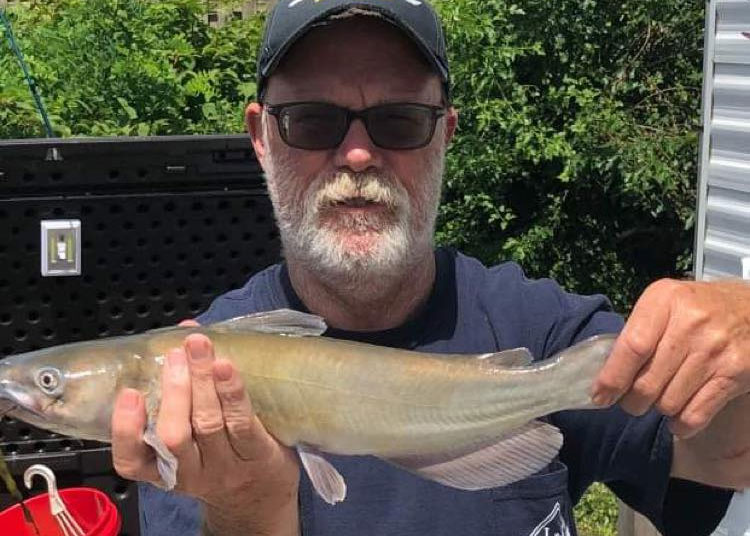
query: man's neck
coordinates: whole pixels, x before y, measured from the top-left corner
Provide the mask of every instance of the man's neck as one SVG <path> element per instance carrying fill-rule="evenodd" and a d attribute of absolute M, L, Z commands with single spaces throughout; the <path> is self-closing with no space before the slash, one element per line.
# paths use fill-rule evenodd
<path fill-rule="evenodd" d="M 404 270 L 400 276 L 385 280 L 381 277 L 376 281 L 364 281 L 359 285 L 340 285 L 324 278 L 291 259 L 288 260 L 289 274 L 293 288 L 306 307 L 313 313 L 322 316 L 330 327 L 351 331 L 379 331 L 398 327 L 415 314 L 426 301 L 432 290 L 436 275 L 434 252 L 430 251 L 409 270 Z"/>

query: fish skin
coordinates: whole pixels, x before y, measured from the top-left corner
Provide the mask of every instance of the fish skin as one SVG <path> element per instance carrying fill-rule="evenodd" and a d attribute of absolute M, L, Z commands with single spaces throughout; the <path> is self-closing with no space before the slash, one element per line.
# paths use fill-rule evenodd
<path fill-rule="evenodd" d="M 110 442 L 110 421 L 115 393 L 125 386 L 143 391 L 152 423 L 155 418 L 160 396 L 160 370 L 167 350 L 180 345 L 189 333 L 202 333 L 211 338 L 217 355 L 233 360 L 244 380 L 255 411 L 267 430 L 285 446 L 310 445 L 318 451 L 347 455 L 373 455 L 387 460 L 441 457 L 442 453 L 484 447 L 539 417 L 561 410 L 590 407 L 590 388 L 596 375 L 611 350 L 616 335 L 602 335 L 584 341 L 545 360 L 523 366 L 501 366 L 488 356 L 427 354 L 323 337 L 285 335 L 286 326 L 272 327 L 271 332 L 242 329 L 224 329 L 222 324 L 160 330 L 136 335 L 69 344 L 0 359 L 0 399 L 10 399 L 17 407 L 9 415 L 54 432 L 86 439 Z M 62 396 L 45 396 L 34 378 L 44 368 L 61 371 Z"/>

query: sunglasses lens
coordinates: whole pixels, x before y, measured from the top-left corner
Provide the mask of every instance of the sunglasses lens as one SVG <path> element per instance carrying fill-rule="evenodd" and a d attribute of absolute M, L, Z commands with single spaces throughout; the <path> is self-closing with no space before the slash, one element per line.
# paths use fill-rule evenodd
<path fill-rule="evenodd" d="M 282 137 L 289 145 L 302 149 L 313 150 L 329 149 L 337 146 L 345 133 L 347 126 L 347 118 L 345 110 L 322 103 L 302 103 L 284 107 L 283 111 L 279 116 L 279 126 Z"/>
<path fill-rule="evenodd" d="M 380 147 L 388 149 L 412 149 L 422 147 L 430 142 L 434 131 L 436 118 L 431 108 L 416 105 L 402 104 L 395 104 L 377 107 L 370 110 L 368 117 L 368 129 L 373 142 Z"/>

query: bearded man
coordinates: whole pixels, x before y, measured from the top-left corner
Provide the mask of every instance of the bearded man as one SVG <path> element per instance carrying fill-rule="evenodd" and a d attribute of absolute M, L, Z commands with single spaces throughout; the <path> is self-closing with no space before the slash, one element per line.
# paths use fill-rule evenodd
<path fill-rule="evenodd" d="M 452 249 L 433 247 L 433 236 L 446 151 L 459 119 L 451 104 L 449 73 L 442 28 L 431 6 L 421 0 L 283 0 L 270 13 L 259 55 L 259 101 L 246 108 L 247 125 L 257 157 L 265 172 L 284 248 L 285 261 L 252 277 L 244 287 L 219 297 L 197 321 L 208 323 L 254 312 L 290 308 L 323 316 L 330 328 L 325 335 L 414 350 L 448 353 L 484 353 L 524 346 L 541 359 L 596 333 L 620 332 L 617 342 L 591 393 L 602 410 L 559 412 L 547 418 L 565 434 L 559 457 L 537 475 L 501 488 L 470 492 L 440 486 L 370 458 L 332 457 L 348 483 L 348 499 L 332 507 L 314 496 L 309 480 L 301 478 L 296 456 L 264 430 L 230 361 L 214 358 L 211 341 L 194 334 L 166 357 L 157 434 L 179 461 L 177 494 L 168 494 L 149 485 L 141 486 L 142 532 L 146 535 L 220 534 L 225 535 L 498 535 L 575 535 L 572 507 L 592 481 L 604 482 L 629 504 L 649 517 L 666 534 L 709 534 L 724 513 L 733 488 L 750 487 L 750 433 L 747 426 L 750 403 L 750 290 L 742 282 L 700 283 L 660 280 L 643 293 L 626 325 L 602 296 L 569 295 L 551 280 L 528 281 L 518 266 L 510 263 L 490 268 Z M 143 397 L 128 389 L 119 395 L 113 421 L 113 456 L 116 469 L 125 477 L 147 482 L 159 482 L 154 453 L 142 440 L 145 418 Z"/>

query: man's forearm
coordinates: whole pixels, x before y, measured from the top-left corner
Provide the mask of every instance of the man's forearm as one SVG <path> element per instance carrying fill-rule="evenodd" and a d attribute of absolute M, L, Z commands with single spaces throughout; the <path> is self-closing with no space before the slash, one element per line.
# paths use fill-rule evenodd
<path fill-rule="evenodd" d="M 299 536 L 300 532 L 299 516 L 297 503 L 293 502 L 281 508 L 269 509 L 251 504 L 230 511 L 210 506 L 204 506 L 201 536 Z M 253 515 L 249 513 L 250 509 L 253 513 L 264 512 L 260 515 Z"/>
<path fill-rule="evenodd" d="M 723 488 L 742 489 L 750 487 L 750 431 L 746 424 L 750 418 L 750 395 L 746 394 L 732 400 L 713 420 L 708 428 L 691 438 L 682 440 L 675 438 L 673 449 L 671 476 Z"/>

